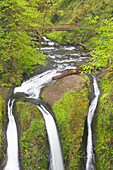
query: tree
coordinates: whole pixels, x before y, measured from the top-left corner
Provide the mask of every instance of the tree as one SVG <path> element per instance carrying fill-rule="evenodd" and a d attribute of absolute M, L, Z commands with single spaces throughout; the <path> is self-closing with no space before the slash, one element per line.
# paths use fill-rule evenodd
<path fill-rule="evenodd" d="M 100 23 L 99 29 L 98 27 L 96 30 L 97 36 L 93 38 L 94 42 L 95 40 L 96 46 L 95 50 L 91 51 L 90 53 L 92 57 L 89 61 L 89 65 L 84 67 L 86 68 L 84 69 L 88 70 L 88 68 L 90 73 L 91 69 L 93 69 L 103 67 L 108 67 L 107 71 L 108 69 L 110 72 L 113 68 L 113 18 L 111 17 L 112 18 L 102 20 Z M 90 18 L 90 22 L 92 23 L 96 23 L 99 21 L 97 21 L 99 17 L 96 16 L 93 20 L 91 16 Z"/>
<path fill-rule="evenodd" d="M 10 76 L 15 74 L 15 77 L 21 77 L 22 73 L 26 73 L 30 74 L 33 70 L 37 64 L 44 64 L 45 54 L 44 56 L 42 52 L 37 52 L 37 51 L 34 47 L 34 41 L 32 41 L 32 39 L 29 35 L 32 29 L 33 30 L 34 29 L 39 30 L 40 28 L 42 15 L 40 11 L 36 10 L 37 9 L 32 6 L 31 6 L 29 2 L 25 0 L 20 1 L 16 0 L 8 0 L 4 1 L 2 0 L 0 3 L 0 26 L 1 24 L 0 31 L 1 46 L 0 49 L 0 76 L 5 79 L 3 80 L 7 80 Z"/>

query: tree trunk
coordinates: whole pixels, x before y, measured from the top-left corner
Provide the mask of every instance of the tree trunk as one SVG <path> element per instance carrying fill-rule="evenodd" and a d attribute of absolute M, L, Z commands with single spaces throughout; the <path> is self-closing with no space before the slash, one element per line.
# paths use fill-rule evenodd
<path fill-rule="evenodd" d="M 62 73 L 59 75 L 53 77 L 52 80 L 55 80 L 60 79 L 64 77 L 69 75 L 81 73 L 79 72 L 83 70 L 82 66 L 81 68 L 80 66 L 79 68 L 67 71 L 63 73 Z"/>
<path fill-rule="evenodd" d="M 80 42 L 76 41 L 75 40 L 74 45 L 79 45 L 83 47 L 85 49 L 95 49 L 92 47 L 90 47 Z"/>

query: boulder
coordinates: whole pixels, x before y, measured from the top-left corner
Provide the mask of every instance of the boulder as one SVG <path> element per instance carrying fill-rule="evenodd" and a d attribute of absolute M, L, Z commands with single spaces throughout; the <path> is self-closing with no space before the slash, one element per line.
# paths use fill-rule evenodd
<path fill-rule="evenodd" d="M 43 97 L 45 102 L 52 106 L 53 106 L 55 102 L 59 101 L 59 99 L 65 95 L 65 93 L 75 89 L 78 88 L 81 90 L 83 87 L 84 86 L 85 88 L 86 84 L 82 76 L 76 75 L 73 75 L 65 77 L 58 81 L 52 83 L 48 85 L 46 85 L 43 91 L 41 96 Z"/>

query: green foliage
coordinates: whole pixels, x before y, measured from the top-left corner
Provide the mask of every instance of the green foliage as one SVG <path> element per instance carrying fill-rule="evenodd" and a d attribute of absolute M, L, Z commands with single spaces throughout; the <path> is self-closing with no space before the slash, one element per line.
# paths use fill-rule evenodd
<path fill-rule="evenodd" d="M 94 1 L 92 0 L 89 3 L 89 0 L 81 1 L 75 1 L 71 0 L 67 2 L 66 0 L 58 0 L 53 4 L 52 9 L 56 10 L 57 17 L 61 17 L 58 14 L 58 10 L 59 12 L 62 8 L 62 18 L 60 18 L 57 22 L 56 18 L 52 18 L 52 22 L 58 25 L 58 26 L 65 23 L 66 24 L 74 24 L 75 26 L 74 31 L 70 32 L 63 32 L 56 34 L 58 33 L 49 33 L 49 37 L 54 39 L 61 43 L 69 43 L 71 44 L 77 41 L 83 43 L 88 46 L 92 47 L 96 50 L 91 51 L 90 53 L 92 57 L 89 62 L 89 66 L 85 66 L 85 70 L 87 70 L 90 74 L 92 69 L 95 69 L 101 67 L 108 67 L 111 69 L 113 66 L 113 23 L 112 12 L 113 6 L 113 2 L 110 0 L 99 1 L 99 0 Z"/>
<path fill-rule="evenodd" d="M 91 95 L 92 89 L 91 91 L 90 85 L 91 83 L 89 77 L 86 75 L 82 77 L 85 81 L 87 84 L 87 89 L 88 97 L 92 96 Z M 84 86 L 84 85 L 83 84 L 83 86 Z"/>
<path fill-rule="evenodd" d="M 101 81 L 101 86 L 103 95 L 102 95 L 100 99 L 100 103 L 97 112 L 97 118 L 96 139 L 96 159 L 97 165 L 96 163 L 97 169 L 113 169 L 113 143 L 112 145 L 113 139 L 113 94 L 113 81 L 112 76 L 113 78 L 113 73 L 108 73 Z"/>
<path fill-rule="evenodd" d="M 58 32 L 53 31 L 48 34 L 47 32 L 48 39 L 49 38 L 50 38 L 57 41 L 58 43 L 63 44 L 72 44 L 72 38 L 71 36 L 70 38 L 71 34 L 69 35 L 67 31 L 56 31 Z"/>
<path fill-rule="evenodd" d="M 30 31 L 33 29 L 37 29 L 37 32 L 38 31 L 41 24 L 40 20 L 42 19 L 43 15 L 32 6 L 31 7 L 29 2 L 25 0 L 20 1 L 16 0 L 15 1 L 9 0 L 11 1 L 5 0 L 7 1 L 1 1 L 0 6 L 0 35 L 1 42 L 0 53 L 0 74 L 4 80 L 4 81 L 9 79 L 8 78 L 12 75 L 21 77 L 22 73 L 26 73 L 31 74 L 38 63 L 40 64 L 44 64 L 43 60 L 46 56 L 41 53 L 37 52 L 35 48 L 34 47 L 34 41 L 32 41 L 32 39 L 29 35 Z"/>
<path fill-rule="evenodd" d="M 17 85 L 22 79 L 22 74 L 25 73 L 31 74 L 37 64 L 44 64 L 43 60 L 45 57 L 43 53 L 37 52 L 34 46 L 34 42 L 30 36 L 30 32 L 33 30 L 38 32 L 40 36 L 39 44 L 41 44 L 42 35 L 44 34 L 44 29 L 53 23 L 57 24 L 64 24 L 62 23 L 70 24 L 74 24 L 76 27 L 73 32 L 65 32 L 65 31 L 58 33 L 55 32 L 48 35 L 49 37 L 54 39 L 62 44 L 71 44 L 77 41 L 83 42 L 87 45 L 92 46 L 97 49 L 91 53 L 93 57 L 91 63 L 93 68 L 95 63 L 98 67 L 107 65 L 108 64 L 112 65 L 112 31 L 112 11 L 113 3 L 109 0 L 99 1 L 95 1 L 91 0 L 90 3 L 88 0 L 82 1 L 77 1 L 69 0 L 71 1 L 63 0 L 54 1 L 48 0 L 44 1 L 38 0 L 32 1 L 22 0 L 21 2 L 17 0 L 4 1 L 2 0 L 0 4 L 0 37 L 1 41 L 0 58 L 0 75 L 3 81 L 8 81 L 12 75 L 13 75 Z"/>
<path fill-rule="evenodd" d="M 64 161 L 65 169 L 80 169 L 80 159 L 82 155 L 81 156 L 80 150 L 82 139 L 84 127 L 84 124 L 88 110 L 88 105 L 87 90 L 84 88 L 82 91 L 75 89 L 75 91 L 71 91 L 66 93 L 59 101 L 54 104 L 53 109 L 56 117 L 57 125 L 59 133 L 63 155 Z"/>
<path fill-rule="evenodd" d="M 89 64 L 93 66 L 94 68 L 96 65 L 97 69 L 99 67 L 113 67 L 113 38 L 112 40 L 113 34 L 113 21 L 112 23 L 113 18 L 109 19 L 106 19 L 101 22 L 101 26 L 100 27 L 96 29 L 97 36 L 92 39 L 95 41 L 96 49 L 91 52 L 92 59 L 91 57 Z M 92 19 L 92 22 L 97 21 L 94 19 Z"/>

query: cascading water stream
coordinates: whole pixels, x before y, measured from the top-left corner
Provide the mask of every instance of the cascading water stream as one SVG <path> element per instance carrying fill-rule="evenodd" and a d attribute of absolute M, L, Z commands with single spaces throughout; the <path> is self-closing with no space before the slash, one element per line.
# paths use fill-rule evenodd
<path fill-rule="evenodd" d="M 45 123 L 48 135 L 50 147 L 51 153 L 51 159 L 50 170 L 64 170 L 63 164 L 62 153 L 61 151 L 59 139 L 55 123 L 53 118 L 49 112 L 45 109 L 43 105 L 39 106 L 37 104 L 37 107 L 40 111 L 42 114 L 45 121 Z M 55 74 L 56 76 L 56 70 L 49 70 L 28 80 L 29 81 L 23 82 L 23 83 L 20 87 L 16 87 L 14 91 L 14 93 L 19 92 L 24 92 L 29 95 L 29 99 L 30 98 L 38 99 L 40 95 L 40 92 L 43 86 L 48 83 L 52 81 L 52 78 Z"/>
<path fill-rule="evenodd" d="M 95 160 L 93 151 L 92 138 L 92 132 L 91 127 L 92 119 L 94 115 L 95 110 L 97 105 L 98 99 L 98 97 L 100 93 L 97 82 L 95 77 L 93 75 L 93 82 L 94 90 L 94 94 L 95 96 L 90 105 L 88 114 L 87 123 L 88 127 L 88 131 L 87 146 L 87 159 L 86 166 L 86 170 L 95 170 Z"/>
<path fill-rule="evenodd" d="M 60 47 L 43 47 L 42 50 L 49 56 L 48 69 L 43 71 L 42 73 L 37 75 L 22 83 L 20 87 L 16 87 L 14 90 L 14 93 L 21 92 L 19 93 L 23 92 L 29 95 L 28 99 L 29 98 L 39 99 L 41 90 L 45 85 L 52 82 L 52 77 L 60 73 L 65 70 L 70 69 L 75 69 L 76 67 L 76 62 L 81 62 L 84 60 L 89 58 L 89 56 L 82 57 L 82 53 L 84 56 L 84 52 L 80 52 L 76 47 L 62 46 Z M 63 163 L 62 155 L 61 151 L 60 144 L 56 127 L 54 120 L 49 112 L 45 109 L 43 105 L 36 106 L 41 112 L 44 118 L 47 130 L 49 142 L 50 144 L 51 157 L 51 161 L 50 170 L 64 170 Z M 5 170 L 19 170 L 18 151 L 18 142 L 17 131 L 15 122 L 14 118 L 12 114 L 12 109 L 14 101 L 14 99 L 12 102 L 10 107 L 10 101 L 9 99 L 8 106 L 8 112 L 9 122 L 7 132 L 7 137 L 8 145 L 7 152 L 8 158 Z M 50 40 L 45 37 L 45 41 L 49 42 L 51 44 Z"/>
<path fill-rule="evenodd" d="M 7 163 L 5 169 L 6 170 L 19 170 L 18 152 L 18 142 L 17 129 L 13 114 L 12 115 L 12 110 L 14 102 L 14 99 L 11 103 L 10 99 L 8 102 L 8 115 L 9 121 L 7 131 L 7 139 L 8 143 L 7 152 Z"/>
<path fill-rule="evenodd" d="M 50 166 L 51 166 L 50 169 L 53 170 L 64 170 L 63 163 L 62 155 L 60 145 L 59 139 L 55 123 L 52 116 L 51 115 L 42 105 L 41 106 L 37 106 L 37 107 L 41 112 L 44 118 L 47 131 L 50 145 L 51 146 L 50 148 L 51 152 L 52 162 Z"/>

